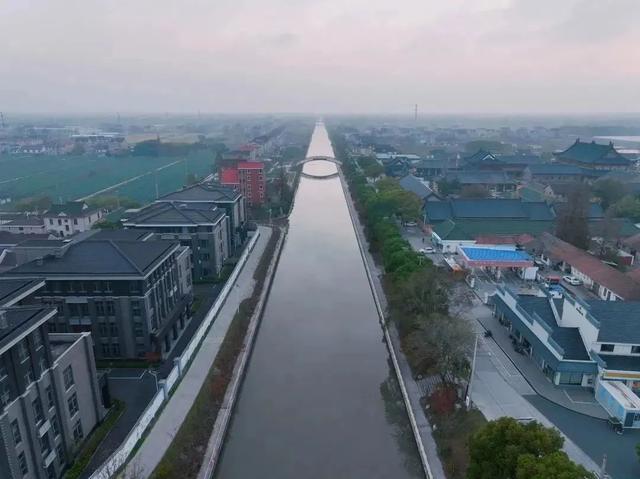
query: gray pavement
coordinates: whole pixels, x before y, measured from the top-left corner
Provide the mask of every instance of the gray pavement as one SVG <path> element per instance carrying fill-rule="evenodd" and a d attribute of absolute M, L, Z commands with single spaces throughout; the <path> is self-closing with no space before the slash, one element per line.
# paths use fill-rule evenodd
<path fill-rule="evenodd" d="M 204 339 L 189 368 L 134 456 L 125 469 L 128 474 L 137 473 L 141 479 L 149 477 L 163 456 L 190 409 L 207 376 L 233 317 L 236 312 L 240 302 L 251 295 L 255 284 L 253 274 L 272 232 L 271 228 L 260 226 L 260 236 L 244 267 L 240 273 L 233 289 L 221 309 Z"/>

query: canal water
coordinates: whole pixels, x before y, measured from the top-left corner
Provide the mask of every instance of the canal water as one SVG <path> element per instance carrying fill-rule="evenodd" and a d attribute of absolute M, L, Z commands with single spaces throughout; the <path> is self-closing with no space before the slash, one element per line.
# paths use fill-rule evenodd
<path fill-rule="evenodd" d="M 419 458 L 397 383 L 390 362 L 339 178 L 317 179 L 302 177 L 297 192 L 288 234 L 239 398 L 216 475 L 218 479 L 272 478 L 277 479 L 328 478 L 422 478 Z M 319 160 L 305 163 L 304 172 L 322 176 L 336 171 L 336 166 L 329 161 Z M 323 124 L 318 123 L 311 142 L 328 141 Z M 326 151 L 327 145 L 312 144 L 308 151 Z"/>

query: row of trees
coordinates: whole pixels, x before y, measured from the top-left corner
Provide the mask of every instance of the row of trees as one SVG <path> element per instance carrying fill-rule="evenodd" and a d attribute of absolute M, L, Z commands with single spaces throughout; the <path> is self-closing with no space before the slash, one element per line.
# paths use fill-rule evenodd
<path fill-rule="evenodd" d="M 386 178 L 378 180 L 374 186 L 368 184 L 364 174 L 358 171 L 353 160 L 348 158 L 345 147 L 340 138 L 334 138 L 334 148 L 339 158 L 343 159 L 343 169 L 367 234 L 371 250 L 384 267 L 384 284 L 388 299 L 390 316 L 397 326 L 403 349 L 415 375 L 439 375 L 446 384 L 453 379 L 467 376 L 469 369 L 469 359 L 473 342 L 473 333 L 468 322 L 456 316 L 449 315 L 448 282 L 446 273 L 435 267 L 429 259 L 415 252 L 411 246 L 400 234 L 398 223 L 420 219 L 422 203 L 418 196 L 401 188 L 396 179 Z"/>

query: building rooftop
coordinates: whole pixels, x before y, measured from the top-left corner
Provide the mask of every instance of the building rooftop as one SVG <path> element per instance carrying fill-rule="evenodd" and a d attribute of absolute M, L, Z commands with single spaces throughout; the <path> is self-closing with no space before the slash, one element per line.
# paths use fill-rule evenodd
<path fill-rule="evenodd" d="M 21 215 L 10 220 L 4 223 L 3 226 L 40 226 L 44 225 L 44 221 L 41 217 L 34 215 L 28 215 L 24 214 L 26 215 Z"/>
<path fill-rule="evenodd" d="M 0 277 L 0 307 L 4 307 L 9 306 L 18 301 L 22 296 L 43 286 L 43 280 L 38 278 L 24 278 L 24 279 Z"/>
<path fill-rule="evenodd" d="M 63 276 L 77 275 L 82 276 L 116 276 L 125 275 L 138 276 L 145 275 L 152 270 L 179 247 L 179 243 L 167 241 L 151 241 L 147 242 L 133 241 L 86 240 L 77 243 L 71 244 L 64 254 L 59 257 L 52 255 L 46 256 L 42 259 L 23 264 L 6 272 L 7 276 L 29 275 L 48 276 L 56 275 Z"/>
<path fill-rule="evenodd" d="M 183 188 L 182 190 L 170 193 L 159 198 L 157 202 L 173 201 L 194 202 L 217 202 L 236 201 L 241 195 L 237 190 L 224 186 L 208 183 L 204 184 L 197 184 Z"/>
<path fill-rule="evenodd" d="M 556 237 L 549 233 L 543 233 L 540 237 L 541 246 L 546 255 L 556 262 L 563 261 L 576 268 L 589 277 L 598 284 L 603 286 L 622 298 L 626 300 L 640 299 L 640 285 L 618 270 L 607 265 L 596 257 Z"/>
<path fill-rule="evenodd" d="M 223 167 L 220 172 L 220 182 L 223 184 L 239 185 L 240 181 L 239 180 L 239 174 L 237 169 L 232 167 Z"/>
<path fill-rule="evenodd" d="M 215 225 L 225 216 L 225 211 L 219 208 L 207 209 L 200 207 L 192 207 L 187 203 L 180 204 L 165 202 L 151 204 L 123 222 L 124 226 L 140 226 L 144 227 L 165 226 L 182 226 Z"/>
<path fill-rule="evenodd" d="M 575 143 L 565 150 L 554 155 L 561 161 L 568 161 L 592 165 L 619 166 L 628 166 L 632 163 L 626 158 L 615 150 L 613 143 L 605 144 L 598 144 L 594 142 L 581 142 L 578 138 Z"/>
<path fill-rule="evenodd" d="M 600 324 L 598 339 L 599 342 L 623 343 L 631 343 L 640 344 L 640 301 L 618 301 L 588 300 L 586 303 L 588 307 L 588 311 Z"/>
<path fill-rule="evenodd" d="M 238 163 L 237 167 L 239 170 L 243 170 L 253 169 L 257 170 L 265 168 L 264 167 L 264 163 L 262 162 L 243 161 Z"/>
<path fill-rule="evenodd" d="M 549 221 L 555 219 L 555 214 L 551 207 L 545 202 L 526 202 L 519 199 L 451 199 L 446 201 L 430 202 L 425 205 L 425 210 L 428 222 L 434 222 L 443 221 L 447 219 L 515 219 L 535 221 Z"/>
<path fill-rule="evenodd" d="M 64 204 L 52 204 L 45 214 L 46 217 L 55 216 L 79 217 L 89 215 L 97 209 L 89 207 L 85 202 L 79 201 L 72 201 Z"/>
<path fill-rule="evenodd" d="M 407 175 L 399 180 L 399 184 L 404 190 L 412 192 L 419 196 L 422 200 L 434 194 L 432 190 L 420 179 L 412 175 Z"/>
<path fill-rule="evenodd" d="M 50 235 L 47 233 L 37 234 L 33 234 L 15 233 L 4 231 L 0 231 L 0 245 L 13 246 L 30 239 L 44 240 L 48 239 Z"/>
<path fill-rule="evenodd" d="M 464 171 L 452 172 L 447 173 L 446 178 L 449 181 L 458 181 L 461 185 L 481 184 L 479 185 L 488 184 L 492 185 L 501 184 L 516 184 L 516 181 L 508 176 L 504 171 L 474 171 L 462 170 Z"/>
<path fill-rule="evenodd" d="M 12 307 L 0 311 L 0 354 L 5 352 L 10 346 L 13 340 L 26 333 L 29 328 L 35 323 L 44 322 L 56 310 L 52 308 L 47 308 L 40 306 L 27 306 L 25 307 Z"/>
<path fill-rule="evenodd" d="M 473 261 L 509 262 L 531 262 L 532 258 L 524 251 L 506 249 L 479 247 L 468 246 L 470 247 L 462 247 L 461 249 L 467 258 Z"/>
<path fill-rule="evenodd" d="M 94 240 L 138 241 L 145 241 L 153 235 L 153 231 L 138 228 L 130 229 L 125 229 L 119 228 L 117 229 L 112 229 L 90 230 L 93 234 L 87 239 Z"/>

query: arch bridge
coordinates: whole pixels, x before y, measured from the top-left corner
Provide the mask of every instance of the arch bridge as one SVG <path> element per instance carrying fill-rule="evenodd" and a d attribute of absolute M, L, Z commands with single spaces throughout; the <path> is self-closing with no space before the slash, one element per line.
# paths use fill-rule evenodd
<path fill-rule="evenodd" d="M 308 157 L 304 159 L 297 162 L 296 166 L 305 164 L 306 163 L 313 161 L 323 160 L 324 161 L 328 161 L 340 166 L 342 165 L 342 162 L 338 160 L 333 157 L 325 156 L 315 156 L 313 157 Z"/>

